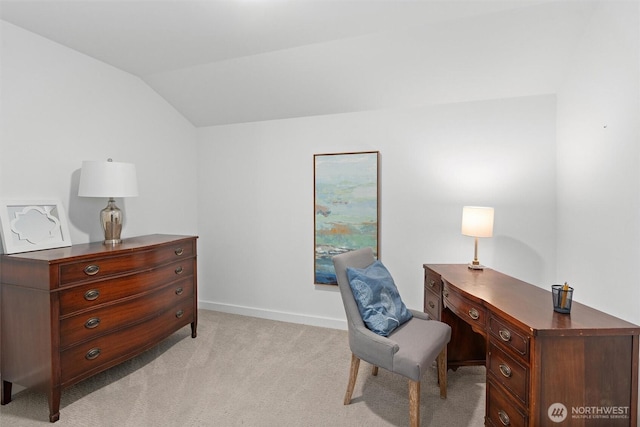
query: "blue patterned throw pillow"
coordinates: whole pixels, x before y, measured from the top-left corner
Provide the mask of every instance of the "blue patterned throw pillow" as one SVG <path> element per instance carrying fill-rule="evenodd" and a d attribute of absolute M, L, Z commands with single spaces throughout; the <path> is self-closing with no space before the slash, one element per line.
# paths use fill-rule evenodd
<path fill-rule="evenodd" d="M 399 293 L 389 272 L 381 261 L 377 260 L 365 269 L 347 267 L 347 274 L 352 291 L 363 320 L 370 330 L 382 336 L 387 336 L 398 327 L 413 317 L 401 299 Z"/>

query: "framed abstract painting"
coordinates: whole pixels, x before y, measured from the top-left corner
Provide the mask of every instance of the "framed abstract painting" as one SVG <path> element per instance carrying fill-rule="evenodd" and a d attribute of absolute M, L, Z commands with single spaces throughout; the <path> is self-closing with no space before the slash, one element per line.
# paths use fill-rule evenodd
<path fill-rule="evenodd" d="M 380 192 L 379 179 L 379 165 L 380 153 L 376 151 L 365 152 L 318 154 L 314 155 L 314 284 L 336 285 L 337 281 L 332 259 L 334 255 L 370 246 L 377 258 L 379 254 L 379 196 Z"/>

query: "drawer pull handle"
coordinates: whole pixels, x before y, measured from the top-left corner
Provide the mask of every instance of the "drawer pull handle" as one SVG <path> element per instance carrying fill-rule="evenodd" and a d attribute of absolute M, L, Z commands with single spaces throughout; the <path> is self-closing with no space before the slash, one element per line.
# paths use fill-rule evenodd
<path fill-rule="evenodd" d="M 500 410 L 498 412 L 498 417 L 501 423 L 505 426 L 509 426 L 510 424 L 510 419 L 509 417 L 504 411 Z"/>
<path fill-rule="evenodd" d="M 99 348 L 92 348 L 86 353 L 85 358 L 88 360 L 93 360 L 97 358 L 101 353 L 101 349 Z"/>
<path fill-rule="evenodd" d="M 175 270 L 175 274 L 179 274 L 178 275 L 182 273 L 183 272 L 183 268 L 182 266 L 178 266 Z"/>
<path fill-rule="evenodd" d="M 449 295 L 448 291 L 444 291 L 443 293 L 445 298 L 448 298 L 449 296 Z"/>
<path fill-rule="evenodd" d="M 510 367 L 508 365 L 504 364 L 500 364 L 499 367 L 501 373 L 504 377 L 509 378 L 512 376 L 512 371 Z"/>
<path fill-rule="evenodd" d="M 177 289 L 176 287 L 175 294 L 178 295 L 182 295 L 183 291 L 183 288 L 182 287 L 178 287 Z"/>
<path fill-rule="evenodd" d="M 509 330 L 504 329 L 500 329 L 499 331 L 499 335 L 502 340 L 506 342 L 510 341 L 511 339 L 511 334 Z"/>
<path fill-rule="evenodd" d="M 90 276 L 96 275 L 99 271 L 100 267 L 98 265 L 93 264 L 86 266 L 83 271 L 85 272 L 84 273 Z"/>
<path fill-rule="evenodd" d="M 97 317 L 95 317 L 88 319 L 85 323 L 85 327 L 88 329 L 92 329 L 97 327 L 98 326 L 99 326 L 101 320 Z"/>
<path fill-rule="evenodd" d="M 434 287 L 436 283 L 432 278 L 430 281 L 430 286 L 433 287 Z"/>
<path fill-rule="evenodd" d="M 94 289 L 87 291 L 84 295 L 85 300 L 90 301 L 96 300 L 99 296 L 100 294 L 99 290 L 95 289 Z"/>
<path fill-rule="evenodd" d="M 181 309 L 177 311 L 175 315 L 177 317 L 175 318 L 180 318 L 184 315 L 184 311 Z"/>
<path fill-rule="evenodd" d="M 435 305 L 433 301 L 429 301 L 429 303 L 428 303 L 431 309 L 432 307 L 432 309 L 435 308 Z"/>
<path fill-rule="evenodd" d="M 478 320 L 479 316 L 479 312 L 474 308 L 472 308 L 468 311 L 468 315 L 474 320 Z"/>
<path fill-rule="evenodd" d="M 181 256 L 184 253 L 183 248 L 178 248 L 174 251 L 177 256 Z"/>

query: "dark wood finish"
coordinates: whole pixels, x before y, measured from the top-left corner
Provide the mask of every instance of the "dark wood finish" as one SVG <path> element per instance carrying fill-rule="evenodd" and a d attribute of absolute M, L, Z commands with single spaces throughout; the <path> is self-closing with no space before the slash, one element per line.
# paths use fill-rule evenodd
<path fill-rule="evenodd" d="M 452 334 L 451 339 L 448 345 L 448 367 L 455 371 L 459 366 L 481 365 L 485 365 L 486 349 L 486 341 L 485 336 L 473 331 L 472 327 L 461 318 L 455 315 L 452 311 L 445 307 L 442 311 L 441 321 L 450 325 L 452 329 Z"/>
<path fill-rule="evenodd" d="M 487 321 L 487 311 L 480 300 L 470 297 L 470 295 L 459 292 L 455 286 L 445 283 L 443 290 L 443 302 L 445 306 L 471 326 L 473 330 L 483 335 L 485 334 L 485 325 Z"/>
<path fill-rule="evenodd" d="M 69 247 L 2 256 L 0 260 L 1 341 L 0 372 L 2 379 L 2 393 L 0 403 L 4 405 L 11 401 L 12 384 L 44 390 L 48 397 L 50 422 L 58 421 L 61 390 L 133 357 L 150 348 L 179 329 L 190 324 L 192 338 L 197 335 L 197 253 L 196 236 L 151 235 L 126 239 L 121 245 L 107 246 L 101 242 L 77 245 Z"/>
<path fill-rule="evenodd" d="M 452 338 L 448 347 L 449 365 L 479 364 L 481 357 L 487 368 L 487 393 L 485 423 L 491 426 L 503 426 L 506 421 L 512 426 L 551 426 L 562 425 L 551 420 L 548 411 L 553 404 L 564 404 L 567 425 L 588 427 L 609 426 L 636 426 L 638 421 L 638 368 L 640 327 L 574 301 L 569 315 L 553 312 L 551 292 L 490 269 L 471 270 L 465 265 L 425 265 L 425 280 L 439 278 L 442 283 L 442 320 L 452 325 Z"/>
<path fill-rule="evenodd" d="M 441 320 L 442 298 L 442 283 L 439 276 L 427 269 L 425 269 L 424 294 L 424 312 L 428 313 L 430 317 L 437 320 Z"/>
<path fill-rule="evenodd" d="M 510 394 L 515 398 L 523 405 L 528 405 L 528 393 L 529 371 L 528 366 L 517 359 L 512 357 L 493 342 L 489 342 L 489 350 L 492 356 L 487 359 L 487 372 L 490 373 L 495 380 L 504 387 L 509 390 Z"/>
<path fill-rule="evenodd" d="M 459 366 L 478 365 L 485 365 L 485 341 L 484 337 L 472 332 L 471 326 L 453 313 L 450 309 L 443 306 L 443 285 L 442 280 L 439 274 L 425 267 L 424 272 L 424 304 L 423 309 L 430 317 L 444 322 L 448 324 L 452 327 L 452 335 L 451 340 L 448 345 L 449 349 L 447 363 L 448 369 L 457 370 Z"/>
<path fill-rule="evenodd" d="M 519 427 L 533 426 L 536 424 L 529 424 L 529 418 L 526 412 L 521 406 L 510 400 L 508 396 L 499 391 L 492 378 L 488 378 L 486 388 L 487 412 L 485 418 L 485 425 L 493 427 L 504 427 L 502 426 Z"/>

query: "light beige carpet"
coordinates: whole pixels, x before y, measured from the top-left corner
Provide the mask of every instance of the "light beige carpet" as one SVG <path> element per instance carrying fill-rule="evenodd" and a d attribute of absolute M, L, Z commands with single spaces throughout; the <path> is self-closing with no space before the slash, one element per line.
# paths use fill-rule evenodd
<path fill-rule="evenodd" d="M 352 404 L 342 405 L 348 377 L 350 357 L 346 331 L 273 321 L 204 310 L 199 310 L 198 338 L 190 338 L 190 327 L 185 327 L 151 350 L 133 359 L 62 391 L 61 416 L 55 426 L 136 426 L 403 426 L 408 424 L 408 386 L 406 380 L 381 369 L 377 377 L 371 376 L 370 364 L 362 362 Z M 448 399 L 440 400 L 435 367 L 424 375 L 421 391 L 421 426 L 482 426 L 484 413 L 485 371 L 483 367 L 468 367 L 448 372 Z M 46 395 L 24 389 L 15 394 L 11 403 L 0 407 L 0 423 L 2 427 L 49 426 Z"/>

